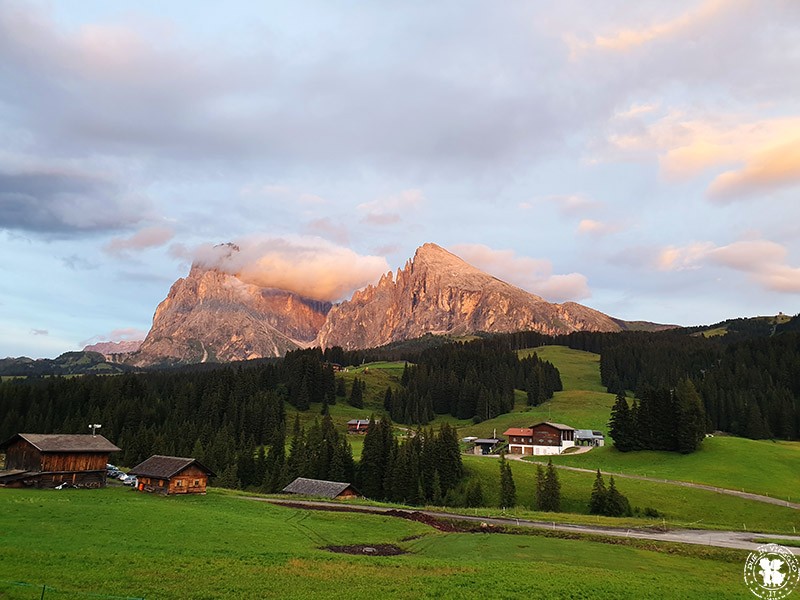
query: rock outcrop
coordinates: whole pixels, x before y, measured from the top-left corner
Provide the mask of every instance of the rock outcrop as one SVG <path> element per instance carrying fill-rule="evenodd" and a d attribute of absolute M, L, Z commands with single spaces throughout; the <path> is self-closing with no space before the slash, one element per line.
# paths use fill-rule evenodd
<path fill-rule="evenodd" d="M 186 278 L 180 279 L 173 284 L 166 299 L 156 309 L 151 329 L 139 350 L 126 363 L 138 366 L 221 362 L 283 356 L 287 351 L 307 346 L 313 342 L 332 304 L 308 299 L 288 291 L 260 287 L 243 282 L 233 275 L 195 265 Z"/>
<path fill-rule="evenodd" d="M 533 330 L 548 334 L 564 334 L 579 330 L 602 331 L 618 331 L 622 329 L 619 323 L 602 313 L 573 302 L 554 304 L 483 272 L 434 244 L 426 244 L 418 249 L 413 259 L 393 276 L 392 271 L 383 276 L 377 284 L 356 292 L 351 299 L 332 307 L 315 343 L 323 347 L 340 346 L 346 349 L 367 348 L 421 336 L 427 333 L 460 335 L 475 332 L 506 332 Z"/>

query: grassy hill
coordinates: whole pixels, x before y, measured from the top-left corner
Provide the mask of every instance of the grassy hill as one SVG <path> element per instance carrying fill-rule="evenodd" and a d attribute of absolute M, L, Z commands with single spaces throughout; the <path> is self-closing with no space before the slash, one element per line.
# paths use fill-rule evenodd
<path fill-rule="evenodd" d="M 751 440 L 742 438 L 718 437 L 706 438 L 697 452 L 686 455 L 666 452 L 648 451 L 621 453 L 612 446 L 594 449 L 587 454 L 554 456 L 554 463 L 586 468 L 686 481 L 698 482 L 786 499 L 795 502 L 800 501 L 800 443 L 780 441 Z"/>
<path fill-rule="evenodd" d="M 306 511 L 254 502 L 213 490 L 206 496 L 166 498 L 144 495 L 128 489 L 113 488 L 91 491 L 1 490 L 0 513 L 4 515 L 0 547 L 0 597 L 11 600 L 40 598 L 45 584 L 44 598 L 124 597 L 201 599 L 226 598 L 368 598 L 558 597 L 593 598 L 750 598 L 740 576 L 746 553 L 667 545 L 663 553 L 642 548 L 643 544 L 612 544 L 528 535 L 444 533 L 415 522 L 382 516 Z M 335 554 L 321 548 L 330 545 L 395 543 L 409 554 L 381 557 Z"/>
<path fill-rule="evenodd" d="M 667 524 L 676 527 L 686 527 L 758 531 L 791 534 L 800 529 L 800 511 L 785 507 L 753 501 L 707 491 L 660 483 L 617 478 L 617 488 L 630 499 L 631 505 L 641 508 L 651 507 L 662 513 Z M 573 514 L 527 513 L 523 509 L 534 505 L 536 466 L 531 462 L 509 461 L 514 477 L 520 508 L 513 513 L 521 518 L 525 516 L 538 519 L 590 523 L 604 523 L 612 526 L 649 527 L 655 524 L 654 520 L 644 518 L 606 519 L 588 515 L 588 502 L 595 474 L 558 470 L 562 490 L 562 511 Z M 468 476 L 480 480 L 484 495 L 489 504 L 497 506 L 499 502 L 499 469 L 496 459 L 474 456 L 464 456 L 464 465 Z"/>
<path fill-rule="evenodd" d="M 463 435 L 490 436 L 495 429 L 499 435 L 509 427 L 527 426 L 540 421 L 550 421 L 564 423 L 576 428 L 596 429 L 605 432 L 610 413 L 614 400 L 614 395 L 606 393 L 605 389 L 600 382 L 599 369 L 599 355 L 561 346 L 547 346 L 538 348 L 519 351 L 520 356 L 524 357 L 536 352 L 540 358 L 551 362 L 559 369 L 564 390 L 555 393 L 554 398 L 537 407 L 527 407 L 524 394 L 520 393 L 513 413 L 509 413 L 476 425 L 466 425 L 458 432 Z"/>

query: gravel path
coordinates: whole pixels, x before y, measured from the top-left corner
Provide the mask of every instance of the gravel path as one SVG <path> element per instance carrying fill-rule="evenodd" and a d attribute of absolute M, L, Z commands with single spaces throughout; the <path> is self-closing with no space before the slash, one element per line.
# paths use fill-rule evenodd
<path fill-rule="evenodd" d="M 704 484 L 627 474 L 601 471 L 602 475 L 612 475 L 617 478 L 623 478 L 667 484 L 698 489 L 735 496 L 745 499 L 787 507 L 800 511 L 800 503 L 794 503 L 778 498 L 725 488 L 718 487 Z M 578 472 L 595 473 L 597 470 L 560 465 L 554 465 L 556 468 Z M 507 454 L 506 458 L 517 460 L 530 464 L 547 464 L 541 461 L 530 461 L 522 460 L 522 455 L 513 455 Z"/>
<path fill-rule="evenodd" d="M 296 500 L 291 498 L 284 499 L 247 497 L 246 499 L 318 510 L 358 512 L 377 514 L 390 513 L 421 514 L 434 518 L 484 523 L 494 525 L 524 527 L 582 534 L 591 534 L 625 538 L 684 543 L 698 545 L 747 550 L 753 550 L 764 544 L 752 541 L 756 539 L 788 540 L 800 543 L 800 536 L 713 530 L 691 530 L 687 529 L 662 532 L 651 530 L 626 529 L 586 525 L 579 525 L 509 518 L 493 518 L 423 510 L 407 510 L 377 506 L 351 505 L 333 502 Z M 793 554 L 800 555 L 800 547 L 787 547 Z"/>

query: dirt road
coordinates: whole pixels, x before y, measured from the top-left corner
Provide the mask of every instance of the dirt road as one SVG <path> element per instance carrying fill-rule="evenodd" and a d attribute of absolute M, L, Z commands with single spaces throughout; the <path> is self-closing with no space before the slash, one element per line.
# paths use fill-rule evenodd
<path fill-rule="evenodd" d="M 763 544 L 752 541 L 755 539 L 788 540 L 800 543 L 800 536 L 709 530 L 690 530 L 686 529 L 663 532 L 584 525 L 577 525 L 509 518 L 493 518 L 423 510 L 407 510 L 377 506 L 349 505 L 340 503 L 320 501 L 305 501 L 292 499 L 262 498 L 249 497 L 245 499 L 295 507 L 304 507 L 309 509 L 371 513 L 371 514 L 404 513 L 409 516 L 415 513 L 438 519 L 449 519 L 503 526 L 524 527 L 581 534 L 590 534 L 657 541 L 674 542 L 734 549 L 753 550 Z M 800 555 L 800 547 L 788 547 L 793 554 Z"/>

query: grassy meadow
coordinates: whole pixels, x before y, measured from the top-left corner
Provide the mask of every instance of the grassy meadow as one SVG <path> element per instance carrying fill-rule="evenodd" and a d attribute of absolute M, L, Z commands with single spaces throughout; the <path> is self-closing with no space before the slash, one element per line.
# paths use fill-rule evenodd
<path fill-rule="evenodd" d="M 645 451 L 622 453 L 610 445 L 583 454 L 552 457 L 554 464 L 572 466 L 614 472 L 701 483 L 785 499 L 794 502 L 800 502 L 800 443 L 794 442 L 759 440 L 722 436 L 705 439 L 698 451 L 687 455 L 667 452 Z"/>
<path fill-rule="evenodd" d="M 255 502 L 212 489 L 207 496 L 167 498 L 144 495 L 124 487 L 99 490 L 0 490 L 0 513 L 4 516 L 0 530 L 0 599 L 40 599 L 45 584 L 44 598 L 100 598 L 104 597 L 205 599 L 218 598 L 454 598 L 496 596 L 507 598 L 571 597 L 576 598 L 749 598 L 740 573 L 746 553 L 670 545 L 669 552 L 658 552 L 632 544 L 614 544 L 531 535 L 444 533 L 415 522 L 381 516 L 300 510 Z M 396 543 L 409 554 L 381 557 L 331 554 L 324 545 Z"/>
<path fill-rule="evenodd" d="M 632 506 L 654 508 L 664 515 L 667 526 L 756 531 L 790 534 L 800 531 L 800 511 L 785 507 L 753 501 L 707 491 L 660 483 L 617 478 L 615 482 L 620 492 L 627 496 Z M 509 463 L 513 473 L 519 507 L 512 512 L 516 517 L 607 525 L 618 527 L 649 527 L 662 524 L 662 519 L 634 518 L 623 519 L 596 517 L 588 514 L 588 503 L 595 474 L 558 470 L 561 486 L 562 514 L 538 513 L 527 511 L 534 503 L 536 468 L 534 463 L 511 460 Z M 475 456 L 464 456 L 464 464 L 468 476 L 480 480 L 486 503 L 495 507 L 499 505 L 499 471 L 497 459 Z M 498 514 L 499 510 L 495 509 L 484 514 Z M 610 482 L 606 476 L 606 486 Z"/>

